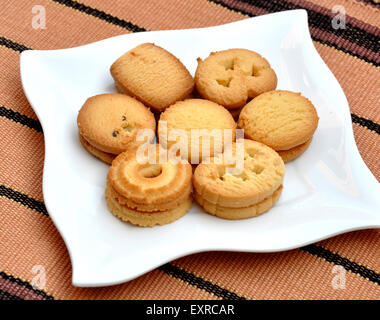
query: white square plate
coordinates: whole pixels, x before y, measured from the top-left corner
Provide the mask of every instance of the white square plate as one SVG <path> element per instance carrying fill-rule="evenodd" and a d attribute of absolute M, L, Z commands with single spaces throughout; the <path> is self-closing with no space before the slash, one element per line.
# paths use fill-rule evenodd
<path fill-rule="evenodd" d="M 24 90 L 43 127 L 45 139 L 45 162 L 43 180 L 43 192 L 47 210 L 64 239 L 69 251 L 73 268 L 73 284 L 77 286 L 99 286 L 116 284 L 132 279 L 166 262 L 191 253 L 214 250 L 270 252 L 296 248 L 341 233 L 358 229 L 380 227 L 380 213 L 379 184 L 361 159 L 354 140 L 349 108 L 346 98 L 338 82 L 316 51 L 309 33 L 306 10 L 295 10 L 257 17 L 221 26 L 199 29 L 147 32 L 123 35 L 72 49 L 41 51 L 24 51 L 21 56 L 21 73 Z M 269 212 L 256 218 L 237 221 L 228 221 L 206 214 L 195 204 L 183 218 L 169 225 L 151 228 L 139 228 L 120 221 L 109 212 L 106 206 L 104 192 L 108 166 L 95 158 L 83 149 L 79 142 L 76 121 L 78 111 L 88 97 L 96 94 L 115 91 L 109 68 L 113 61 L 128 50 L 143 42 L 152 42 L 168 50 L 181 59 L 191 73 L 195 73 L 197 57 L 205 58 L 212 51 L 234 48 L 247 48 L 258 52 L 268 59 L 278 76 L 278 88 L 301 92 L 314 103 L 320 118 L 319 126 L 308 150 L 298 159 L 286 165 L 287 169 L 282 197 Z"/>

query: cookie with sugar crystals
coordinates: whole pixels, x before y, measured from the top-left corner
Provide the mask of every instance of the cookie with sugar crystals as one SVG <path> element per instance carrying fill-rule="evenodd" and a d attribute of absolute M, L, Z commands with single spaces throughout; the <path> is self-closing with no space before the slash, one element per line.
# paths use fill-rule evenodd
<path fill-rule="evenodd" d="M 111 65 L 110 71 L 115 81 L 115 86 L 120 93 L 124 93 L 134 97 L 157 112 L 161 112 L 170 105 L 179 100 L 182 100 L 192 92 L 194 87 L 194 81 L 190 73 L 178 58 L 166 50 L 151 43 L 144 43 L 126 52 Z"/>

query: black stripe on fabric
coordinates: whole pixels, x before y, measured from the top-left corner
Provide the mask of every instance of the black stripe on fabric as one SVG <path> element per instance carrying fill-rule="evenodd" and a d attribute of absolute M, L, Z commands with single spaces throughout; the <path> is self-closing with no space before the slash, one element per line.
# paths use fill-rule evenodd
<path fill-rule="evenodd" d="M 26 50 L 30 50 L 30 48 L 24 45 L 20 44 L 16 42 L 1 36 L 0 37 L 0 45 L 4 46 L 15 51 L 22 52 Z"/>
<path fill-rule="evenodd" d="M 313 40 L 320 43 L 336 49 L 350 55 L 362 60 L 368 63 L 377 67 L 379 67 L 380 63 L 375 60 L 369 58 L 360 54 L 356 53 L 341 46 L 332 42 L 322 39 L 314 35 L 311 35 Z M 239 9 L 227 4 L 220 0 L 207 0 L 213 3 L 217 4 L 229 10 L 251 17 L 256 17 L 257 15 L 251 13 L 244 10 Z M 256 3 L 253 4 L 256 6 Z M 268 3 L 270 3 L 269 0 Z M 277 11 L 272 11 L 275 12 Z"/>
<path fill-rule="evenodd" d="M 368 119 L 361 117 L 358 116 L 354 114 L 351 114 L 352 122 L 357 124 L 370 130 L 378 134 L 380 134 L 380 125 Z"/>
<path fill-rule="evenodd" d="M 11 294 L 10 293 L 5 291 L 1 289 L 0 290 L 0 300 L 24 300 L 19 297 L 15 295 Z"/>
<path fill-rule="evenodd" d="M 102 20 L 114 25 L 121 27 L 129 31 L 133 32 L 137 32 L 148 31 L 144 28 L 130 22 L 119 18 L 105 12 L 73 0 L 52 0 L 52 1 L 79 11 L 83 13 L 87 14 Z"/>
<path fill-rule="evenodd" d="M 367 58 L 367 57 L 351 51 L 351 50 L 346 49 L 336 44 L 329 41 L 324 40 L 319 38 L 315 36 L 312 36 L 312 39 L 315 41 L 330 47 L 334 48 L 339 51 L 341 51 L 347 54 L 357 58 L 366 62 L 376 67 L 380 67 L 380 63 L 374 60 Z"/>
<path fill-rule="evenodd" d="M 33 129 L 38 132 L 42 133 L 42 129 L 41 125 L 39 121 L 31 118 L 18 112 L 12 110 L 0 105 L 0 116 L 11 120 L 17 123 L 19 123 L 32 129 Z"/>
<path fill-rule="evenodd" d="M 2 196 L 21 204 L 46 216 L 49 216 L 45 206 L 43 202 L 39 201 L 20 192 L 12 189 L 3 185 L 0 185 L 0 197 Z"/>
<path fill-rule="evenodd" d="M 161 266 L 157 269 L 173 277 L 181 280 L 191 285 L 203 290 L 216 296 L 224 300 L 246 300 L 246 298 L 240 296 L 235 293 L 221 287 L 208 281 L 172 264 L 171 262 Z"/>
<path fill-rule="evenodd" d="M 30 290 L 47 300 L 54 300 L 54 297 L 41 290 L 34 288 L 29 282 L 21 280 L 21 279 L 13 277 L 14 276 L 9 275 L 4 272 L 0 271 L 0 277 L 13 283 L 15 283 L 20 286 L 24 287 Z"/>
<path fill-rule="evenodd" d="M 380 6 L 380 2 L 375 2 L 375 0 L 359 0 L 359 1 L 369 4 L 377 6 Z"/>
<path fill-rule="evenodd" d="M 334 30 L 331 25 L 332 17 L 307 8 L 309 24 L 314 27 L 327 32 L 332 32 L 342 38 L 359 45 L 376 53 L 380 52 L 380 36 L 376 35 L 351 24 L 346 22 L 344 29 Z M 270 1 L 264 0 L 237 0 L 240 2 L 255 6 L 268 11 L 273 12 L 298 9 L 305 9 L 304 7 L 281 0 L 274 0 Z"/>
<path fill-rule="evenodd" d="M 351 261 L 348 259 L 343 257 L 336 253 L 334 253 L 329 250 L 322 247 L 318 245 L 314 244 L 299 248 L 302 250 L 323 259 L 328 262 L 334 263 L 336 265 L 340 265 L 346 270 L 359 275 L 364 278 L 365 278 L 374 283 L 380 285 L 380 274 L 355 262 Z"/>

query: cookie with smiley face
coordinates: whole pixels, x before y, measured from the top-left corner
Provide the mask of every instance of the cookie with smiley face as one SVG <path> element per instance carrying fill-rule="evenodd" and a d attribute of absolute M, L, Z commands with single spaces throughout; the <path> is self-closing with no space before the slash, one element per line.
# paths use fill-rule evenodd
<path fill-rule="evenodd" d="M 122 94 L 101 94 L 88 98 L 78 113 L 77 122 L 81 142 L 85 149 L 106 163 L 110 163 L 115 156 L 120 153 L 127 150 L 134 150 L 145 141 L 136 141 L 136 136 L 139 129 L 149 129 L 155 131 L 156 123 L 153 113 L 140 102 L 133 98 Z"/>
<path fill-rule="evenodd" d="M 277 85 L 277 76 L 267 60 L 257 53 L 246 49 L 231 49 L 217 52 L 213 52 L 204 60 L 198 59 L 198 66 L 196 71 L 195 80 L 197 90 L 202 97 L 222 105 L 228 109 L 237 109 L 245 105 L 248 99 L 253 98 L 267 91 L 274 90 Z"/>
<path fill-rule="evenodd" d="M 195 170 L 193 178 L 194 193 L 194 197 L 207 213 L 223 218 L 232 220 L 253 217 L 268 211 L 280 197 L 282 190 L 282 185 L 285 172 L 285 166 L 283 160 L 276 151 L 261 143 L 246 139 L 245 138 L 243 151 L 241 155 L 244 163 L 242 170 L 236 173 L 231 173 L 228 169 L 231 165 L 225 161 L 219 162 L 210 160 L 210 163 L 201 163 Z"/>

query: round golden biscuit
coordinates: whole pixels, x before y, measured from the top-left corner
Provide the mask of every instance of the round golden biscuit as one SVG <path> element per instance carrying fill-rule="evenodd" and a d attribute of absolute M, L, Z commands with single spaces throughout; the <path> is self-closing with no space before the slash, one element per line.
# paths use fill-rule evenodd
<path fill-rule="evenodd" d="M 185 215 L 187 211 L 191 208 L 192 201 L 191 197 L 187 197 L 187 199 L 174 208 L 165 211 L 151 212 L 145 212 L 132 209 L 124 205 L 122 205 L 114 198 L 109 185 L 107 185 L 106 192 L 106 200 L 109 210 L 117 217 L 122 220 L 138 226 L 145 227 L 151 227 L 155 225 L 162 225 L 167 224 L 173 222 L 178 219 Z"/>
<path fill-rule="evenodd" d="M 319 118 L 313 104 L 299 93 L 281 90 L 277 90 L 264 93 L 255 98 L 244 107 L 240 114 L 238 122 L 238 127 L 244 129 L 245 136 L 253 140 L 261 142 L 278 151 L 290 149 L 305 143 L 311 139 L 317 127 Z"/>
<path fill-rule="evenodd" d="M 247 207 L 237 208 L 232 208 L 220 206 L 207 201 L 196 193 L 194 193 L 194 197 L 197 202 L 202 206 L 207 213 L 217 216 L 221 218 L 232 220 L 243 219 L 254 217 L 262 214 L 268 211 L 278 200 L 282 192 L 282 186 L 280 186 L 274 193 L 266 198 L 260 202 Z"/>
<path fill-rule="evenodd" d="M 251 206 L 259 202 L 272 195 L 282 184 L 285 171 L 285 166 L 283 160 L 276 151 L 261 143 L 245 139 L 243 154 L 237 154 L 236 157 L 243 157 L 244 166 L 239 174 L 232 174 L 227 170 L 234 165 L 227 164 L 224 160 L 221 164 L 214 161 L 210 163 L 202 163 L 196 167 L 193 177 L 193 185 L 196 193 L 201 197 L 211 203 L 223 207 L 238 208 Z"/>
<path fill-rule="evenodd" d="M 225 130 L 230 130 L 232 141 L 226 141 L 226 143 L 235 141 L 236 133 L 236 124 L 231 114 L 223 107 L 211 101 L 200 99 L 187 99 L 189 100 L 180 101 L 169 107 L 161 114 L 158 129 L 159 142 L 164 148 L 169 149 L 175 145 L 180 146 L 188 154 L 182 154 L 183 157 L 188 159 L 190 163 L 195 164 L 200 162 L 202 158 L 208 157 L 212 157 L 223 151 Z M 202 142 L 210 138 L 210 148 L 207 148 L 206 153 L 202 153 Z M 181 139 L 174 137 L 174 133 L 184 133 L 186 141 L 182 143 Z M 164 129 L 166 125 L 167 133 Z M 199 132 L 199 136 L 195 135 Z"/>
<path fill-rule="evenodd" d="M 312 139 L 311 139 L 300 145 L 295 147 L 288 150 L 277 151 L 285 163 L 287 163 L 297 158 L 303 154 L 306 151 L 310 144 Z"/>
<path fill-rule="evenodd" d="M 80 134 L 90 145 L 99 150 L 107 153 L 118 154 L 128 149 L 134 149 L 145 142 L 136 141 L 136 136 L 139 129 L 149 129 L 155 132 L 156 124 L 153 113 L 140 102 L 133 98 L 122 94 L 101 94 L 88 98 L 78 113 L 77 122 Z"/>
<path fill-rule="evenodd" d="M 140 158 L 138 151 L 130 152 L 124 152 L 118 155 L 112 163 L 108 175 L 108 180 L 117 193 L 131 202 L 135 204 L 146 205 L 154 206 L 160 211 L 166 203 L 174 201 L 179 198 L 182 194 L 187 192 L 192 179 L 192 168 L 190 164 L 186 163 L 180 163 L 174 164 L 168 161 L 159 164 L 160 151 L 167 152 L 158 145 L 154 145 L 155 154 L 149 156 L 147 163 L 142 163 L 145 159 Z"/>
<path fill-rule="evenodd" d="M 116 156 L 116 155 L 109 153 L 104 152 L 94 147 L 89 143 L 86 140 L 82 135 L 79 135 L 79 139 L 82 145 L 88 152 L 92 154 L 99 159 L 108 164 L 111 164 L 114 159 Z"/>
<path fill-rule="evenodd" d="M 115 61 L 111 66 L 110 71 L 114 79 L 117 90 L 122 93 L 125 93 L 136 98 L 154 110 L 160 112 L 170 105 L 184 98 L 191 93 L 194 87 L 194 80 L 189 72 L 179 59 L 164 49 L 151 43 L 144 43 L 127 52 Z"/>
<path fill-rule="evenodd" d="M 239 108 L 246 104 L 247 98 L 253 98 L 262 93 L 268 91 L 275 89 L 277 85 L 277 77 L 267 60 L 257 53 L 246 49 L 230 49 L 217 52 L 213 52 L 203 61 L 198 57 L 198 65 L 195 76 L 195 80 L 197 91 L 205 98 L 222 105 L 229 109 Z"/>

